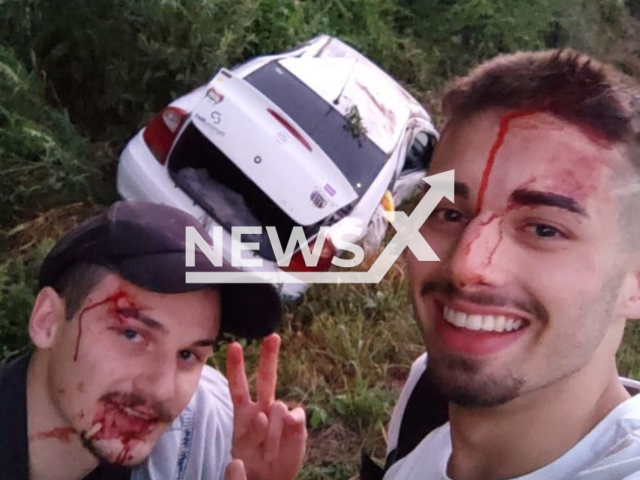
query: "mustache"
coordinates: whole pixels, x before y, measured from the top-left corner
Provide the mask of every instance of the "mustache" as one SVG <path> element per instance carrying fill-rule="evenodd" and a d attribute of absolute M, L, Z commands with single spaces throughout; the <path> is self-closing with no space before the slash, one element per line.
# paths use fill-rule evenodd
<path fill-rule="evenodd" d="M 452 281 L 445 279 L 435 279 L 423 282 L 420 291 L 421 295 L 435 294 L 439 294 L 447 300 L 451 300 L 455 299 L 486 306 L 505 307 L 513 308 L 527 313 L 538 319 L 544 324 L 548 323 L 549 315 L 547 309 L 539 301 L 534 298 L 529 298 L 525 299 L 512 297 L 493 292 L 466 292 L 459 289 Z"/>
<path fill-rule="evenodd" d="M 123 393 L 125 392 L 111 392 L 104 395 L 99 400 L 103 402 L 108 402 L 134 409 L 137 407 L 143 406 L 152 411 L 157 418 L 157 421 L 168 423 L 172 422 L 175 417 L 169 409 L 162 404 L 162 402 L 147 400 L 143 395 L 133 392 Z"/>

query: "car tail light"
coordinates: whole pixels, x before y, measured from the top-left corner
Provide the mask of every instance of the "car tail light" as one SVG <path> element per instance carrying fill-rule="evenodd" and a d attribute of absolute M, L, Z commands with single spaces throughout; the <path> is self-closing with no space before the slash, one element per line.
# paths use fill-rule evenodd
<path fill-rule="evenodd" d="M 386 217 L 389 221 L 393 221 L 395 218 L 395 203 L 391 191 L 387 190 L 384 195 L 381 201 L 381 205 L 384 211 L 390 213 L 390 215 Z"/>
<path fill-rule="evenodd" d="M 155 115 L 147 125 L 143 134 L 143 139 L 159 163 L 165 165 L 169 151 L 178 132 L 187 115 L 187 112 L 177 107 L 167 107 Z"/>
<path fill-rule="evenodd" d="M 277 112 L 270 108 L 268 108 L 267 111 L 297 140 L 309 151 L 311 152 L 312 148 L 308 141 L 283 117 Z"/>
<path fill-rule="evenodd" d="M 282 267 L 282 270 L 296 272 L 320 272 L 329 270 L 332 258 L 335 256 L 336 250 L 329 237 L 326 237 L 318 261 L 317 266 L 307 266 L 301 249 L 292 256 L 288 267 Z M 315 244 L 315 239 L 309 246 L 310 251 L 312 251 Z"/>

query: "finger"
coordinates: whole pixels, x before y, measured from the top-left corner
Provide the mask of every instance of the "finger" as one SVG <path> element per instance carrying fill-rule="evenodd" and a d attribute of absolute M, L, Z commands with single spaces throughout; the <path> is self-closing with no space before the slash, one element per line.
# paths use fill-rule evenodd
<path fill-rule="evenodd" d="M 263 412 L 267 413 L 275 398 L 275 392 L 277 380 L 278 358 L 280 345 L 281 341 L 279 335 L 273 334 L 265 338 L 262 345 L 257 375 L 257 398 L 258 404 Z"/>
<path fill-rule="evenodd" d="M 304 440 L 307 436 L 306 421 L 306 415 L 304 409 L 300 407 L 298 407 L 288 412 L 284 419 L 285 425 L 288 434 L 290 434 L 299 441 L 300 439 Z"/>
<path fill-rule="evenodd" d="M 265 442 L 264 457 L 265 461 L 270 462 L 274 460 L 278 454 L 280 448 L 280 444 L 285 417 L 288 416 L 288 408 L 283 402 L 277 401 L 271 405 L 269 412 L 269 426 Z"/>
<path fill-rule="evenodd" d="M 227 366 L 226 370 L 229 389 L 234 406 L 241 406 L 247 404 L 251 401 L 247 379 L 245 371 L 243 352 L 241 345 L 237 343 L 233 343 L 228 346 L 227 353 Z"/>
<path fill-rule="evenodd" d="M 267 416 L 264 412 L 258 412 L 253 419 L 250 425 L 242 432 L 234 432 L 233 439 L 234 443 L 233 446 L 234 456 L 241 456 L 234 454 L 241 451 L 245 452 L 248 450 L 252 450 L 257 449 L 260 444 L 264 442 L 267 434 L 269 423 Z"/>
<path fill-rule="evenodd" d="M 227 466 L 225 470 L 225 480 L 246 480 L 246 474 L 243 461 L 238 459 L 233 459 Z"/>

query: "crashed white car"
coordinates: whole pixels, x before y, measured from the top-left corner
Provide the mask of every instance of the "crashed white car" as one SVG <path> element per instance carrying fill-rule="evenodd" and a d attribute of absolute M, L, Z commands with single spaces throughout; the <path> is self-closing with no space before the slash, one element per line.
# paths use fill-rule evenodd
<path fill-rule="evenodd" d="M 331 240 L 335 228 L 346 227 L 361 234 L 349 237 L 348 242 L 365 241 L 370 246 L 381 241 L 386 225 L 383 212 L 412 194 L 425 173 L 437 135 L 428 112 L 392 78 L 364 56 L 338 39 L 323 34 L 289 52 L 255 58 L 230 70 L 221 69 L 207 84 L 176 100 L 160 112 L 128 144 L 122 153 L 118 167 L 117 188 L 123 199 L 149 201 L 171 205 L 191 213 L 208 227 L 221 226 L 224 232 L 223 255 L 230 261 L 232 227 L 275 227 L 282 245 L 286 246 L 294 226 L 302 227 L 311 249 L 321 227 L 328 227 L 316 266 L 306 265 L 298 244 L 287 266 L 280 267 L 264 228 L 242 236 L 242 242 L 257 242 L 257 249 L 243 252 L 243 258 L 260 258 L 262 266 L 250 267 L 256 270 L 323 271 L 330 269 L 332 257 L 341 253 Z"/>

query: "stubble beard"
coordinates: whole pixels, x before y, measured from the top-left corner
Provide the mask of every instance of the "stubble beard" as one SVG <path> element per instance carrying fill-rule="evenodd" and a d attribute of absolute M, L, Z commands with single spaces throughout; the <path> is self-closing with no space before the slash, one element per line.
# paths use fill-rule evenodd
<path fill-rule="evenodd" d="M 444 398 L 450 402 L 464 408 L 488 408 L 503 405 L 519 396 L 525 383 L 523 379 L 509 371 L 499 374 L 493 374 L 484 372 L 483 362 L 451 354 L 428 355 L 427 366 L 427 373 L 440 391 Z"/>
<path fill-rule="evenodd" d="M 143 457 L 131 460 L 119 461 L 115 461 L 112 459 L 113 455 L 104 451 L 100 446 L 98 441 L 87 439 L 83 433 L 81 439 L 83 446 L 87 450 L 98 460 L 99 464 L 103 466 L 123 468 L 132 468 L 143 464 L 149 456 L 148 454 Z"/>

